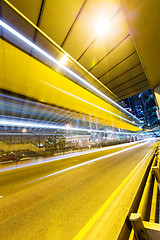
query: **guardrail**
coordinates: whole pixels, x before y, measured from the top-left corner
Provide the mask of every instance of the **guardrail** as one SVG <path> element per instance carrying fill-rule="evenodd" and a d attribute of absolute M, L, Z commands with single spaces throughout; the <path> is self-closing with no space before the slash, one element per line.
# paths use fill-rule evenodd
<path fill-rule="evenodd" d="M 129 217 L 132 227 L 131 233 L 129 237 L 129 240 L 159 240 L 160 238 L 160 232 L 159 215 L 159 204 L 160 196 L 159 198 L 160 184 L 160 174 L 159 170 L 160 162 L 160 146 L 158 146 L 154 155 L 154 158 L 150 169 L 147 177 L 146 182 L 137 212 L 135 213 L 131 213 L 130 218 Z"/>

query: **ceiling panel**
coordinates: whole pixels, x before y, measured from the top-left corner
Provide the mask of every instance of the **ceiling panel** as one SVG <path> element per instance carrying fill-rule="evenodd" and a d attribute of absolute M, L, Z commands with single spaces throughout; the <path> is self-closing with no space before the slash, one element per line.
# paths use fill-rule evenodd
<path fill-rule="evenodd" d="M 111 24 L 110 28 L 107 33 L 103 36 L 97 36 L 94 42 L 83 55 L 80 59 L 79 61 L 85 68 L 89 69 L 93 67 L 93 65 L 101 59 L 108 53 L 118 45 L 129 33 L 128 28 L 124 21 L 124 17 L 121 10 L 119 8 L 116 13 L 113 12 L 113 16 L 114 16 L 111 20 L 110 24 Z"/>
<path fill-rule="evenodd" d="M 149 89 L 149 85 L 145 85 L 147 86 L 144 86 L 140 88 L 137 89 L 136 87 L 133 91 L 128 91 L 122 93 L 124 94 L 120 95 L 119 93 L 119 98 L 123 100 L 124 99 L 131 96 L 138 94 L 145 91 Z"/>
<path fill-rule="evenodd" d="M 112 92 L 113 90 L 115 94 L 116 94 L 123 91 L 123 90 L 127 90 L 125 89 L 131 86 L 134 86 L 134 88 L 136 84 L 137 85 L 139 83 L 143 83 L 145 81 L 147 83 L 148 83 L 144 72 L 143 74 L 141 74 L 138 76 L 128 80 L 122 83 L 120 83 L 120 84 L 113 88 L 112 87 Z"/>
<path fill-rule="evenodd" d="M 68 32 L 76 17 L 78 13 L 84 2 L 84 0 L 66 0 L 60 0 L 62 1 L 56 0 L 47 0 L 44 7 L 39 27 L 55 41 L 60 45 L 61 45 Z"/>
<path fill-rule="evenodd" d="M 103 83 L 107 85 L 110 88 L 112 88 L 120 84 L 121 84 L 126 81 L 133 78 L 134 77 L 138 76 L 137 75 L 142 73 L 143 71 L 142 67 L 143 66 L 139 65 L 138 66 L 123 74 L 124 75 L 119 75 L 119 78 L 118 76 L 114 79 L 109 78 L 109 76 L 105 76 L 103 79 Z"/>
<path fill-rule="evenodd" d="M 42 2 L 42 0 L 37 0 L 33 1 L 27 0 L 10 0 L 11 3 L 25 15 L 34 23 L 37 24 L 38 19 L 41 6 Z"/>
<path fill-rule="evenodd" d="M 160 52 L 160 33 L 159 29 L 160 25 L 160 0 L 144 0 L 146 1 L 132 0 L 129 1 L 125 0 L 120 0 L 130 29 L 130 31 L 133 37 L 144 67 L 149 81 L 152 88 L 153 89 L 160 84 L 160 56 L 159 58 Z"/>
<path fill-rule="evenodd" d="M 130 35 L 127 36 L 119 45 L 103 56 L 103 57 L 98 63 L 97 61 L 89 71 L 97 77 L 101 76 L 104 72 L 104 71 L 108 71 L 113 68 L 122 61 L 130 56 L 130 55 L 135 53 L 136 52 L 132 39 Z"/>
<path fill-rule="evenodd" d="M 121 95 L 123 93 L 124 94 L 126 92 L 134 91 L 135 89 L 135 84 L 133 85 L 128 84 L 128 86 L 124 86 L 124 88 L 118 91 L 117 92 L 118 95 Z M 148 85 L 147 81 L 145 80 L 141 80 L 143 81 L 137 82 L 136 87 L 138 89 L 139 89 L 144 86 Z"/>
<path fill-rule="evenodd" d="M 106 78 L 106 79 L 110 81 L 117 78 L 117 77 L 126 73 L 132 69 L 136 67 L 134 66 L 141 65 L 140 61 L 137 54 L 136 53 L 132 55 L 126 59 L 117 66 L 109 71 L 106 72 L 106 71 L 99 77 L 98 78 L 101 82 L 101 80 Z"/>

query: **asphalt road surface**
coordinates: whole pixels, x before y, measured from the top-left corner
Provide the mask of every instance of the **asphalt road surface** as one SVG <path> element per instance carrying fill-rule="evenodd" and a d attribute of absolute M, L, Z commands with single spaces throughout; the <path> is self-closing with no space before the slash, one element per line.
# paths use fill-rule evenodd
<path fill-rule="evenodd" d="M 3 240 L 63 240 L 70 240 L 75 238 L 80 231 L 100 208 L 130 173 L 153 147 L 154 142 L 149 142 L 130 145 L 123 145 L 115 148 L 102 150 L 71 157 L 60 159 L 23 167 L 7 170 L 1 169 L 0 176 L 0 239 Z"/>

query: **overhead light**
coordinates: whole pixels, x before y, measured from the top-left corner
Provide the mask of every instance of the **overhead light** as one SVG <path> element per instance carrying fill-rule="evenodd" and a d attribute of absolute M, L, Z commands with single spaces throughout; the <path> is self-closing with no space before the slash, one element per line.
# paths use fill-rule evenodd
<path fill-rule="evenodd" d="M 110 29 L 110 21 L 106 18 L 102 18 L 98 20 L 95 25 L 95 31 L 97 36 L 102 36 L 106 34 Z"/>

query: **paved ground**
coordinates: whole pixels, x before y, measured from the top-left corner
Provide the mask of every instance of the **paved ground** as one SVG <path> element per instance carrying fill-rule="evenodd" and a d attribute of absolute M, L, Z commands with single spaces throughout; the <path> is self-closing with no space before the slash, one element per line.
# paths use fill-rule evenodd
<path fill-rule="evenodd" d="M 133 149 L 108 157 L 107 154 L 111 154 L 121 150 L 126 150 L 123 148 L 111 149 L 68 158 L 61 160 L 5 171 L 0 172 L 0 196 L 4 196 L 0 198 L 0 239 L 3 240 L 42 240 L 68 240 L 73 239 L 84 226 L 101 207 L 133 169 L 144 157 L 148 153 L 152 147 L 151 142 Z M 66 168 L 86 162 L 87 160 L 89 164 L 65 171 L 63 174 L 49 175 Z M 97 158 L 107 155 L 104 159 L 97 159 Z M 95 157 L 97 161 L 91 162 Z"/>

